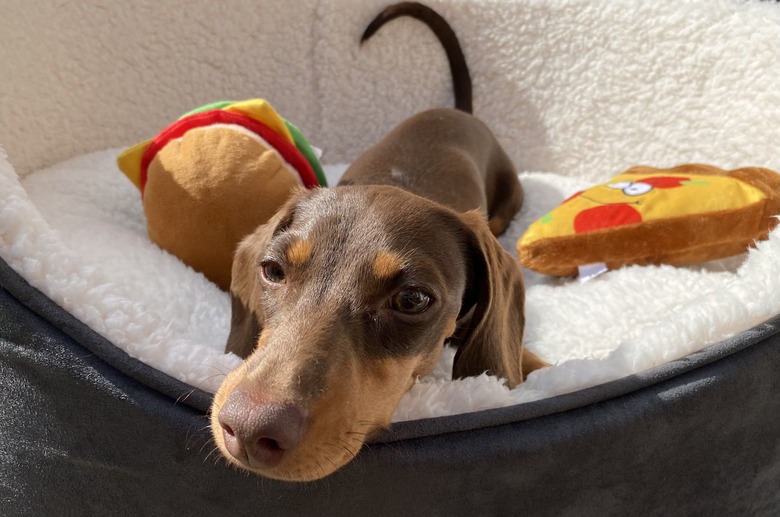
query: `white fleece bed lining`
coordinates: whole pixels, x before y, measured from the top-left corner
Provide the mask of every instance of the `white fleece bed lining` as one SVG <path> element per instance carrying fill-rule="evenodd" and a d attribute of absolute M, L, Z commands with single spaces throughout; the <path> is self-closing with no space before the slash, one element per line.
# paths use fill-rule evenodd
<path fill-rule="evenodd" d="M 239 364 L 239 357 L 222 353 L 230 322 L 228 295 L 148 240 L 139 193 L 116 169 L 114 163 L 118 148 L 77 157 L 28 175 L 21 182 L 3 154 L 0 159 L 0 255 L 31 284 L 131 356 L 186 383 L 213 393 L 226 373 Z M 585 283 L 549 278 L 526 271 L 527 293 L 526 347 L 556 366 L 537 371 L 512 391 L 501 380 L 488 375 L 452 381 L 449 372 L 454 351 L 447 349 L 433 373 L 415 384 L 402 400 L 392 419 L 401 421 L 469 412 L 538 400 L 607 382 L 677 359 L 754 326 L 780 312 L 780 231 L 774 230 L 769 239 L 745 255 L 690 268 L 656 267 L 626 267 Z M 555 174 L 525 173 L 520 175 L 527 201 L 500 242 L 514 255 L 514 243 L 528 225 L 571 194 L 592 182 Z M 329 183 L 334 185 L 344 166 L 327 166 Z"/>

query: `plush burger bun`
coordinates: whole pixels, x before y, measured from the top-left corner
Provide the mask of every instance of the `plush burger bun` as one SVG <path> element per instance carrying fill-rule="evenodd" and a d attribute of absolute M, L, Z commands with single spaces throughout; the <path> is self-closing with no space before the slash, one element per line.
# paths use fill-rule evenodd
<path fill-rule="evenodd" d="M 120 168 L 130 170 L 137 175 L 126 174 L 141 188 L 149 236 L 152 241 L 210 279 L 225 291 L 229 289 L 233 253 L 240 240 L 272 216 L 296 188 L 313 188 L 324 184 L 324 178 L 311 148 L 304 154 L 298 146 L 303 138 L 296 129 L 267 108 L 267 103 L 250 105 L 255 110 L 229 108 L 240 103 L 227 103 L 218 108 L 213 105 L 189 113 L 164 130 L 153 139 L 137 146 L 133 157 L 120 157 Z M 129 162 L 137 164 L 137 168 L 128 167 Z"/>

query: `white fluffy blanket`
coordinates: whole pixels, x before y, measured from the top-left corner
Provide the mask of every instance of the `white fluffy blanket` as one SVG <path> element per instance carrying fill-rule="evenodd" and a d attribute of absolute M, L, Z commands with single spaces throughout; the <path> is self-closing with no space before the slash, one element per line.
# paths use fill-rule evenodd
<path fill-rule="evenodd" d="M 226 294 L 148 240 L 138 191 L 113 166 L 117 149 L 81 156 L 29 175 L 21 183 L 5 159 L 0 164 L 0 255 L 44 293 L 132 356 L 187 383 L 213 392 L 239 358 L 222 353 L 229 326 L 229 302 Z M 500 379 L 488 375 L 452 381 L 449 374 L 454 351 L 447 350 L 434 372 L 414 385 L 393 416 L 396 421 L 459 413 L 509 405 L 565 393 L 622 377 L 676 359 L 758 323 L 780 311 L 780 230 L 748 255 L 695 268 L 631 267 L 608 273 L 584 284 L 573 280 L 556 280 L 528 273 L 526 346 L 556 366 L 534 372 L 525 383 L 510 391 Z M 587 182 L 553 174 L 529 173 L 520 175 L 528 200 L 501 242 L 514 253 L 514 242 L 528 225 L 573 192 L 587 186 Z M 327 167 L 332 183 L 344 167 Z"/>

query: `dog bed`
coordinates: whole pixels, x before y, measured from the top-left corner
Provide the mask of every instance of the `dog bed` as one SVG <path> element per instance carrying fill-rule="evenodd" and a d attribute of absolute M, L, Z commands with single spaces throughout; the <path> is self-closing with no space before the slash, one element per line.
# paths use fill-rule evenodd
<path fill-rule="evenodd" d="M 5 397 L 0 428 L 2 515 L 121 515 L 225 512 L 283 514 L 513 514 L 698 514 L 715 511 L 772 515 L 780 510 L 779 401 L 780 230 L 745 255 L 689 268 L 628 267 L 584 283 L 528 273 L 526 345 L 555 366 L 536 372 L 514 391 L 488 375 L 453 381 L 446 374 L 453 352 L 447 350 L 435 372 L 413 386 L 395 413 L 393 426 L 370 444 L 348 466 L 322 481 L 297 486 L 247 476 L 226 466 L 210 445 L 206 414 L 214 388 L 239 359 L 222 353 L 229 319 L 228 295 L 148 242 L 138 192 L 113 166 L 119 147 L 145 137 L 191 107 L 218 98 L 264 96 L 323 149 L 331 183 L 349 161 L 405 116 L 430 106 L 452 104 L 447 65 L 436 39 L 418 22 L 398 20 L 360 49 L 356 43 L 363 27 L 386 3 L 342 0 L 335 2 L 234 2 L 227 17 L 212 6 L 113 6 L 98 10 L 92 3 L 54 7 L 42 1 L 0 20 L 0 30 L 17 51 L 0 53 L 0 66 L 10 72 L 0 91 L 0 142 L 10 157 L 0 156 L 0 380 Z M 770 86 L 780 79 L 780 8 L 770 3 L 718 1 L 627 3 L 527 0 L 499 3 L 475 1 L 429 3 L 449 20 L 460 37 L 475 81 L 475 112 L 492 127 L 520 170 L 527 202 L 501 241 L 509 251 L 529 223 L 576 191 L 638 162 L 664 167 L 695 160 L 727 168 L 751 165 L 780 169 L 780 93 Z"/>

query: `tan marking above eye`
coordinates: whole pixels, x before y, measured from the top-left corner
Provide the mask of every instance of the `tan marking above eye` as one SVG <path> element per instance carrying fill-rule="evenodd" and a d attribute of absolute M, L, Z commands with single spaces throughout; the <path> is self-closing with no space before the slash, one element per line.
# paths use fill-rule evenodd
<path fill-rule="evenodd" d="M 380 279 L 387 279 L 391 278 L 401 271 L 403 263 L 402 259 L 399 255 L 392 252 L 384 251 L 379 251 L 376 256 L 373 265 L 373 274 Z"/>
<path fill-rule="evenodd" d="M 312 245 L 307 239 L 301 239 L 292 243 L 288 248 L 286 253 L 287 259 L 291 264 L 298 265 L 303 265 L 310 259 L 312 251 Z"/>

